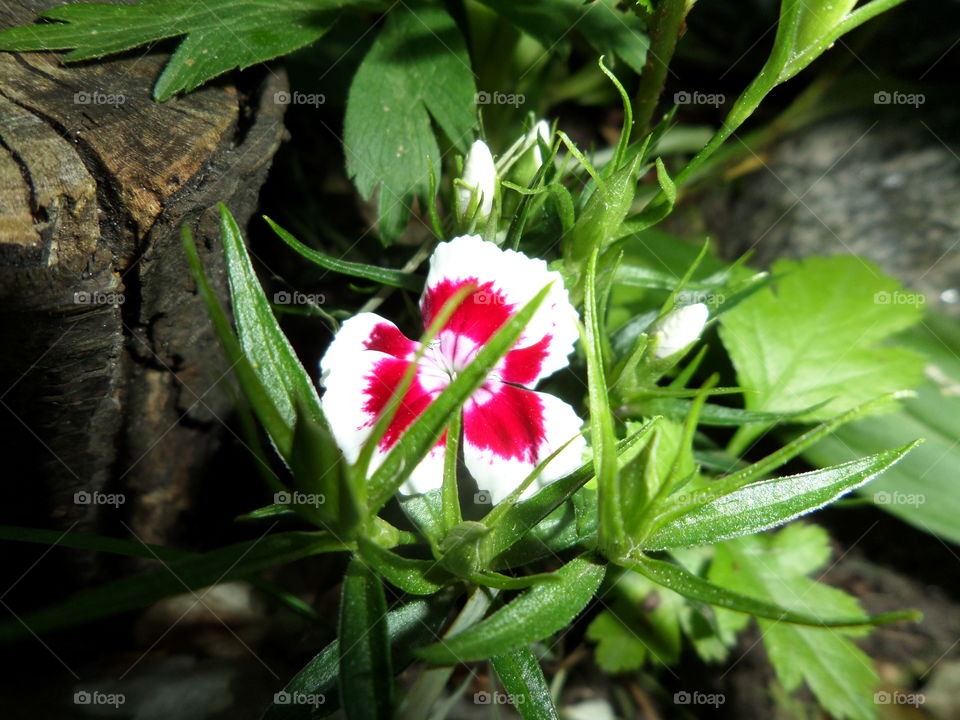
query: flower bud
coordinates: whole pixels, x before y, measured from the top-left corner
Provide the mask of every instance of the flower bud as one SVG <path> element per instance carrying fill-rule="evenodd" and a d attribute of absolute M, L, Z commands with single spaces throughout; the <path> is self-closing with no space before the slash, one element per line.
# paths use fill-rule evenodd
<path fill-rule="evenodd" d="M 493 158 L 489 148 L 485 142 L 478 139 L 473 144 L 465 159 L 462 179 L 463 184 L 456 189 L 459 195 L 459 211 L 463 217 L 469 213 L 474 194 L 477 198 L 478 217 L 486 220 L 491 214 L 498 179 Z"/>
<path fill-rule="evenodd" d="M 666 358 L 684 349 L 699 337 L 709 316 L 709 310 L 703 302 L 675 308 L 655 325 L 654 336 L 657 340 L 655 357 L 661 359 Z"/>

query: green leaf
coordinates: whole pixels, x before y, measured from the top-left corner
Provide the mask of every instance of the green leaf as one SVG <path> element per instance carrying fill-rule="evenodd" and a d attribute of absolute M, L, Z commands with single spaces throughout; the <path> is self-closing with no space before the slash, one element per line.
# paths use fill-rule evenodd
<path fill-rule="evenodd" d="M 638 14 L 629 9 L 621 11 L 616 0 L 601 0 L 597 2 L 584 3 L 579 0 L 555 0 L 549 4 L 527 0 L 481 0 L 486 5 L 494 9 L 500 15 L 541 42 L 545 46 L 552 49 L 574 29 L 580 32 L 599 54 L 613 55 L 622 60 L 637 73 L 642 72 L 649 46 L 649 39 L 645 32 L 645 24 Z"/>
<path fill-rule="evenodd" d="M 387 609 L 382 585 L 379 579 L 357 556 L 349 564 L 343 583 L 338 633 L 339 645 L 339 694 L 348 720 L 389 720 L 392 716 L 393 680 L 387 622 Z"/>
<path fill-rule="evenodd" d="M 513 346 L 549 291 L 551 285 L 547 285 L 501 327 L 479 351 L 469 365 L 451 382 L 406 431 L 370 479 L 370 511 L 375 512 L 394 495 L 418 463 L 437 442 L 450 417 L 485 380 L 493 367 Z"/>
<path fill-rule="evenodd" d="M 575 493 L 594 476 L 593 462 L 589 461 L 568 476 L 550 483 L 528 499 L 508 509 L 494 526 L 488 540 L 491 554 L 495 557 L 505 552 L 558 508 L 564 501 Z M 616 451 L 618 456 L 632 451 L 645 440 L 646 435 L 655 427 L 659 419 L 655 418 L 646 423 L 637 431 L 617 444 Z"/>
<path fill-rule="evenodd" d="M 230 211 L 221 202 L 219 206 L 221 217 L 221 233 L 225 252 L 232 305 L 239 338 L 245 354 L 250 360 L 280 413 L 292 430 L 295 426 L 297 404 L 301 403 L 312 419 L 319 423 L 324 422 L 318 394 L 314 385 L 286 337 L 281 330 L 254 270 L 238 227 Z"/>
<path fill-rule="evenodd" d="M 339 671 L 339 641 L 335 640 L 301 669 L 276 696 L 281 702 L 274 702 L 264 713 L 263 720 L 309 720 L 314 717 L 309 700 L 323 698 L 323 711 L 325 715 L 333 713 L 338 707 L 337 683 Z M 387 633 L 391 642 L 393 666 L 396 671 L 401 671 L 414 659 L 413 650 L 435 639 L 446 619 L 452 602 L 452 595 L 444 594 L 433 595 L 429 600 L 418 598 L 389 611 L 386 616 Z"/>
<path fill-rule="evenodd" d="M 744 424 L 758 423 L 771 424 L 790 420 L 809 413 L 813 408 L 808 408 L 786 413 L 761 412 L 714 404 L 707 403 L 703 406 L 699 419 L 699 424 L 709 426 L 731 426 L 738 427 Z M 670 418 L 682 419 L 688 416 L 692 406 L 692 401 L 669 397 L 653 397 L 638 406 L 643 415 L 660 414 Z"/>
<path fill-rule="evenodd" d="M 903 303 L 904 295 L 897 280 L 881 275 L 874 264 L 854 256 L 811 257 L 801 262 L 782 260 L 774 264 L 773 273 L 779 276 L 774 288 L 761 289 L 722 316 L 720 334 L 737 371 L 738 384 L 746 389 L 745 398 L 746 409 L 767 412 L 789 412 L 824 403 L 802 419 L 811 420 L 825 419 L 881 394 L 914 386 L 921 380 L 922 360 L 917 354 L 902 348 L 880 347 L 880 343 L 892 334 L 913 324 L 921 317 L 917 303 Z M 739 435 L 738 450 L 763 431 L 763 426 L 754 426 Z"/>
<path fill-rule="evenodd" d="M 457 150 L 466 152 L 476 121 L 474 100 L 476 89 L 467 49 L 456 23 L 442 7 L 417 2 L 397 5 L 388 14 L 382 28 L 355 75 L 350 88 L 344 123 L 344 145 L 348 172 L 363 197 L 369 199 L 379 186 L 378 212 L 381 237 L 388 242 L 399 236 L 405 227 L 414 197 L 424 198 L 429 189 L 431 170 L 436 178 L 441 176 L 440 151 L 431 123 L 431 116 Z"/>
<path fill-rule="evenodd" d="M 0 642 L 15 639 L 32 632 L 39 634 L 91 621 L 147 606 L 169 596 L 181 594 L 211 585 L 244 578 L 263 569 L 286 564 L 298 559 L 324 552 L 347 550 L 341 542 L 324 533 L 286 532 L 228 546 L 204 554 L 166 562 L 164 567 L 140 572 L 95 588 L 77 593 L 61 603 L 24 615 L 23 622 L 13 619 L 0 623 Z"/>
<path fill-rule="evenodd" d="M 710 582 L 677 565 L 648 557 L 623 559 L 621 564 L 680 594 L 692 599 L 737 612 L 773 620 L 816 627 L 854 627 L 917 619 L 917 614 L 911 611 L 887 613 L 875 616 L 867 616 L 860 613 L 850 617 L 826 618 L 805 612 L 791 610 L 769 601 L 757 599 Z"/>
<path fill-rule="evenodd" d="M 609 403 L 609 391 L 605 378 L 603 351 L 601 340 L 604 336 L 601 330 L 601 314 L 603 310 L 598 303 L 596 283 L 599 248 L 595 248 L 590 258 L 586 274 L 584 303 L 585 317 L 584 350 L 587 358 L 588 380 L 588 390 L 594 470 L 597 479 L 599 522 L 599 545 L 601 552 L 617 555 L 626 540 L 617 470 L 616 438 L 613 427 L 613 418 Z"/>
<path fill-rule="evenodd" d="M 459 634 L 422 649 L 416 654 L 434 665 L 450 664 L 487 659 L 501 654 L 506 650 L 526 645 L 549 636 L 569 624 L 586 605 L 600 586 L 606 567 L 586 557 L 578 557 L 557 570 L 558 580 L 537 585 L 524 593 L 477 624 Z"/>
<path fill-rule="evenodd" d="M 405 558 L 362 537 L 358 541 L 358 547 L 363 560 L 393 585 L 407 593 L 415 595 L 430 595 L 440 590 L 444 585 L 429 578 L 430 575 L 442 575 L 442 570 L 435 561 Z"/>
<path fill-rule="evenodd" d="M 926 355 L 928 379 L 918 388 L 916 398 L 903 400 L 902 409 L 884 415 L 865 418 L 846 425 L 805 451 L 804 457 L 815 464 L 824 465 L 841 462 L 921 436 L 926 442 L 860 492 L 880 508 L 925 531 L 960 545 L 960 487 L 957 482 L 957 469 L 960 465 L 960 392 L 960 329 L 953 318 L 929 313 L 922 323 L 897 338 L 900 343 Z"/>
<path fill-rule="evenodd" d="M 304 258 L 325 269 L 340 273 L 373 281 L 385 285 L 419 292 L 423 289 L 424 279 L 412 273 L 342 260 L 326 255 L 303 244 L 289 232 L 278 225 L 266 215 L 262 217 L 284 242 Z"/>
<path fill-rule="evenodd" d="M 647 538 L 640 541 L 640 548 L 648 551 L 710 544 L 729 538 L 756 533 L 775 527 L 826 505 L 847 493 L 865 484 L 901 459 L 920 442 L 916 441 L 908 445 L 824 469 L 752 483 L 730 493 L 702 504 L 692 506 L 689 511 L 662 524 Z M 709 493 L 709 485 L 703 492 Z"/>
<path fill-rule="evenodd" d="M 712 581 L 770 602 L 803 608 L 807 611 L 841 616 L 862 613 L 857 600 L 844 592 L 810 579 L 806 575 L 822 568 L 830 558 L 829 537 L 822 528 L 801 523 L 788 527 L 774 535 L 746 537 L 718 545 L 709 575 Z M 801 682 L 806 682 L 822 706 L 834 717 L 869 720 L 875 717 L 873 690 L 878 681 L 871 659 L 850 641 L 850 631 L 805 627 L 768 620 L 759 620 L 760 628 L 767 653 L 781 683 L 788 692 L 797 689 Z"/>
<path fill-rule="evenodd" d="M 506 691 L 512 698 L 512 703 L 524 720 L 560 720 L 538 660 L 529 647 L 521 647 L 492 658 L 492 664 Z"/>
<path fill-rule="evenodd" d="M 327 31 L 336 17 L 335 10 L 348 3 L 341 0 L 289 0 L 280 4 L 264 0 L 208 0 L 198 3 L 187 0 L 143 0 L 136 4 L 84 3 L 61 5 L 44 12 L 41 17 L 62 22 L 17 27 L 0 32 L 0 49 L 17 51 L 74 49 L 63 58 L 66 63 L 97 58 L 171 37 L 186 36 L 169 61 L 154 88 L 154 98 L 163 102 L 177 93 L 192 90 L 208 80 L 232 69 L 249 67 L 292 52 L 314 41 Z"/>
<path fill-rule="evenodd" d="M 290 451 L 293 433 L 293 427 L 280 413 L 271 393 L 264 385 L 250 361 L 246 356 L 225 312 L 206 277 L 188 226 L 184 225 L 182 229 L 182 241 L 188 264 L 197 284 L 197 289 L 206 307 L 219 340 L 248 401 L 277 449 L 283 457 Z M 278 480 L 275 490 L 284 489 Z"/>

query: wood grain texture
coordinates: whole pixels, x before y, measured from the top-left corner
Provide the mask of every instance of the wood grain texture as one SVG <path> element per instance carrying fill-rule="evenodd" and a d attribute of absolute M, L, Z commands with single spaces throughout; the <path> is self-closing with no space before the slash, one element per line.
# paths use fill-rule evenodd
<path fill-rule="evenodd" d="M 287 87 L 284 77 L 266 68 L 253 69 L 162 104 L 151 100 L 151 87 L 166 60 L 165 52 L 137 50 L 100 61 L 64 66 L 56 53 L 0 53 L 0 424 L 0 450 L 7 462 L 2 476 L 6 495 L 0 523 L 80 528 L 109 534 L 126 524 L 146 542 L 176 543 L 183 514 L 192 506 L 200 474 L 222 436 L 230 403 L 223 389 L 228 373 L 183 257 L 179 228 L 190 224 L 215 287 L 226 300 L 226 284 L 215 203 L 225 201 L 243 227 L 256 206 L 258 193 L 283 133 L 283 106 L 272 102 L 274 93 Z M 17 2 L 0 5 L 0 28 L 29 23 L 51 2 Z M 75 492 L 124 493 L 121 507 L 75 503 Z"/>

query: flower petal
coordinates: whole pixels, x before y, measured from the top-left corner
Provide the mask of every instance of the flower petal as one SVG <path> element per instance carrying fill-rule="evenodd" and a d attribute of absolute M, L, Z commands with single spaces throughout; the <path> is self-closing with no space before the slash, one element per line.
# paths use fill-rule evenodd
<path fill-rule="evenodd" d="M 549 394 L 535 392 L 502 383 L 491 383 L 478 393 L 464 406 L 464 458 L 467 468 L 476 481 L 478 489 L 488 491 L 493 503 L 501 501 L 523 481 L 538 464 L 569 441 L 569 445 L 545 467 L 538 478 L 521 496 L 527 497 L 548 482 L 560 478 L 580 466 L 586 442 L 580 432 L 582 421 L 570 405 Z"/>
<path fill-rule="evenodd" d="M 410 366 L 419 344 L 406 338 L 392 323 L 373 313 L 363 313 L 352 318 L 343 324 L 321 361 L 321 383 L 325 389 L 321 402 L 336 441 L 349 462 L 355 462 L 379 415 L 386 406 Z M 433 382 L 421 383 L 421 374 L 419 370 L 371 459 L 370 471 L 376 469 L 402 434 L 432 401 L 438 392 Z M 445 437 L 439 443 L 414 471 L 404 487 L 406 492 L 421 492 L 441 486 Z"/>
<path fill-rule="evenodd" d="M 549 270 L 545 261 L 528 257 L 520 252 L 502 249 L 476 235 L 467 235 L 439 245 L 432 256 L 425 290 L 420 304 L 426 327 L 450 296 L 467 283 L 475 282 L 479 289 L 453 313 L 445 328 L 468 338 L 477 345 L 485 344 L 494 333 L 545 286 L 552 283 L 551 290 L 513 349 L 498 367 L 497 374 L 505 381 L 531 387 L 539 380 L 566 366 L 578 335 L 577 314 L 570 302 L 560 273 Z"/>

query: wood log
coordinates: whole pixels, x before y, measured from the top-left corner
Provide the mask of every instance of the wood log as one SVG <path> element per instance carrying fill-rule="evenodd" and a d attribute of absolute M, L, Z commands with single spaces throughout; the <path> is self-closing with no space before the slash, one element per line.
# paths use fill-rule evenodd
<path fill-rule="evenodd" d="M 148 543 L 176 543 L 182 514 L 192 505 L 200 472 L 222 438 L 231 402 L 223 390 L 229 375 L 183 255 L 179 230 L 185 222 L 193 228 L 203 262 L 222 300 L 227 298 L 216 202 L 225 202 L 243 227 L 256 206 L 258 193 L 283 134 L 283 105 L 273 102 L 274 93 L 286 88 L 285 76 L 257 69 L 160 104 L 151 99 L 152 85 L 169 56 L 162 52 L 141 49 L 100 61 L 63 66 L 56 53 L 0 53 L 0 419 L 0 445 L 5 493 L 0 522 L 136 536 Z M 51 2 L 12 2 L 0 6 L 0 28 L 30 23 Z M 124 502 L 108 504 L 96 493 L 122 495 Z"/>

